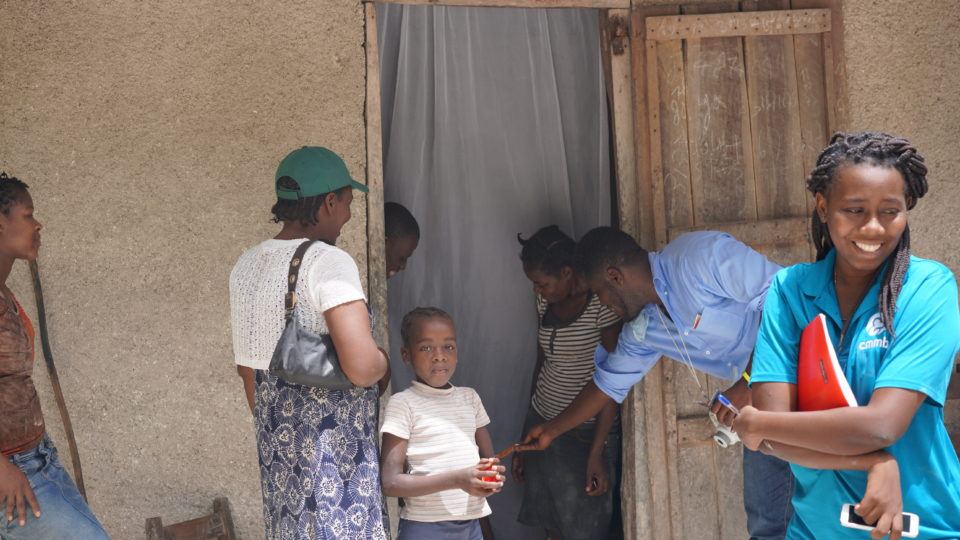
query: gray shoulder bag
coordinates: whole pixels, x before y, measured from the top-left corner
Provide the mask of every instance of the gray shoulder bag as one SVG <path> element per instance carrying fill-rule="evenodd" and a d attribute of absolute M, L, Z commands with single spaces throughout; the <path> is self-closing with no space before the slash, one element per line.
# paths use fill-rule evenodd
<path fill-rule="evenodd" d="M 317 335 L 302 327 L 295 309 L 297 302 L 296 288 L 300 266 L 307 249 L 317 240 L 309 240 L 302 243 L 295 252 L 289 265 L 288 291 L 285 297 L 285 327 L 277 344 L 270 363 L 269 371 L 285 381 L 301 385 L 338 390 L 353 388 L 354 386 L 342 371 L 333 341 L 329 334 Z"/>

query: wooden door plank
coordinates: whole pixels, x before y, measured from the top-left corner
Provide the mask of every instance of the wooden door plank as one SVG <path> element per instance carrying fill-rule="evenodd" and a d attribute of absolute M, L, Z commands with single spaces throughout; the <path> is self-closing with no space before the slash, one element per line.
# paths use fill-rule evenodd
<path fill-rule="evenodd" d="M 765 255 L 771 260 L 779 264 L 786 265 L 809 261 L 807 255 L 809 221 L 806 216 L 734 223 L 718 224 L 710 226 L 671 229 L 668 234 L 668 238 L 673 239 L 687 232 L 699 230 L 719 230 L 730 234 L 742 242 Z"/>
<path fill-rule="evenodd" d="M 609 10 L 605 15 L 601 31 L 601 46 L 607 78 L 607 93 L 612 114 L 613 145 L 619 221 L 621 229 L 632 235 L 637 235 L 640 231 L 639 215 L 640 216 L 636 157 L 634 140 L 635 128 L 633 107 L 635 91 L 631 76 L 632 52 L 631 47 L 623 47 L 623 43 L 629 42 L 629 35 L 622 36 L 610 35 L 620 31 L 629 32 L 629 12 L 625 10 Z M 611 49 L 615 40 L 622 40 L 617 46 L 619 52 L 615 53 Z"/>
<path fill-rule="evenodd" d="M 683 39 L 702 39 L 715 37 L 764 36 L 776 35 L 815 34 L 830 31 L 831 12 L 826 9 L 812 9 L 808 10 L 784 10 L 747 13 L 730 12 L 702 15 L 688 15 L 672 17 L 657 17 L 648 19 L 648 39 L 663 41 Z"/>
<path fill-rule="evenodd" d="M 661 167 L 662 176 L 659 180 L 663 185 L 663 208 L 667 227 L 690 226 L 694 225 L 692 194 L 690 187 L 690 170 L 686 106 L 686 96 L 682 42 L 677 40 L 656 42 L 659 90 Z"/>
<path fill-rule="evenodd" d="M 800 126 L 800 115 L 793 42 L 793 37 L 788 35 L 744 37 L 744 48 L 752 138 L 758 217 L 762 219 L 805 215 L 806 207 Z M 743 9 L 781 9 L 789 6 L 789 0 L 751 0 L 743 2 Z"/>
<path fill-rule="evenodd" d="M 657 537 L 672 538 L 671 488 L 667 471 L 677 463 L 667 456 L 666 423 L 663 402 L 663 379 L 661 363 L 645 375 L 643 381 L 631 391 L 622 407 L 624 414 L 624 490 L 623 506 L 626 540 Z M 644 20 L 646 16 L 677 13 L 680 9 L 670 6 L 640 7 L 631 11 L 630 26 L 630 44 L 632 64 L 637 178 L 639 182 L 638 224 L 640 231 L 634 236 L 645 246 L 651 248 L 657 243 L 653 214 L 654 205 L 652 175 L 650 166 L 651 138 L 648 122 L 646 53 Z M 649 501 L 649 505 L 642 509 L 630 504 L 630 496 Z"/>
<path fill-rule="evenodd" d="M 757 217 L 752 150 L 741 38 L 688 39 L 686 68 L 687 108 L 690 138 L 691 183 L 693 193 L 695 221 L 697 225 L 752 219 Z"/>
<path fill-rule="evenodd" d="M 661 132 L 659 84 L 658 77 L 658 59 L 657 42 L 647 39 L 645 50 L 647 64 L 646 68 L 647 102 L 648 122 L 650 137 L 650 162 L 653 202 L 654 235 L 657 250 L 665 245 L 667 225 L 664 205 L 665 189 L 663 178 L 662 158 L 663 154 L 663 138 Z"/>
<path fill-rule="evenodd" d="M 802 154 L 802 163 L 805 179 L 809 174 L 815 165 L 818 154 L 826 145 L 829 135 L 827 116 L 827 107 L 822 36 L 812 35 L 794 36 L 794 48 L 796 60 L 797 80 L 799 101 Z M 808 215 L 813 209 L 813 197 L 808 192 L 805 197 Z"/>

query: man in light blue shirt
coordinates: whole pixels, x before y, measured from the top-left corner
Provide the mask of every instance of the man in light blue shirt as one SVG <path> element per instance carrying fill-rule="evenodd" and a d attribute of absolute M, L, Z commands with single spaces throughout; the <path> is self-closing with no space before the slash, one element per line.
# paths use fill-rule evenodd
<path fill-rule="evenodd" d="M 623 318 L 624 324 L 615 352 L 609 354 L 600 346 L 596 352 L 594 377 L 564 412 L 544 424 L 531 428 L 524 440 L 534 448 L 545 449 L 554 438 L 595 416 L 610 399 L 620 403 L 662 356 L 668 356 L 718 378 L 735 381 L 723 394 L 739 408 L 750 403 L 750 391 L 743 374 L 747 371 L 757 335 L 764 297 L 772 276 L 781 268 L 724 232 L 696 232 L 682 235 L 658 252 L 645 252 L 630 235 L 609 227 L 601 227 L 588 232 L 577 245 L 578 269 L 600 301 Z M 786 462 L 744 449 L 744 495 L 750 538 L 765 539 L 783 538 L 791 515 L 792 476 Z M 732 414 L 719 413 L 721 420 L 731 424 Z"/>

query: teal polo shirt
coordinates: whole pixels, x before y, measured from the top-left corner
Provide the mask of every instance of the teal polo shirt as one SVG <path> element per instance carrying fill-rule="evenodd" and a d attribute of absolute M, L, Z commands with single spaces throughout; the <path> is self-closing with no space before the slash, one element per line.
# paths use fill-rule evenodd
<path fill-rule="evenodd" d="M 890 336 L 880 321 L 878 302 L 882 271 L 878 275 L 852 319 L 843 343 L 839 343 L 841 320 L 833 279 L 835 252 L 831 251 L 823 261 L 787 267 L 776 274 L 767 293 L 752 368 L 752 382 L 796 382 L 798 344 L 802 330 L 818 313 L 825 313 L 828 327 L 841 366 L 860 406 L 867 405 L 876 388 L 893 387 L 922 392 L 927 396 L 903 436 L 886 450 L 896 458 L 900 469 L 904 511 L 919 515 L 921 539 L 960 538 L 960 465 L 944 425 L 943 408 L 954 359 L 960 345 L 960 315 L 956 280 L 948 268 L 934 261 L 912 257 L 898 299 L 893 324 L 896 337 Z M 787 537 L 793 539 L 869 538 L 868 532 L 841 527 L 839 519 L 842 504 L 860 502 L 866 490 L 866 472 L 821 470 L 791 465 L 796 481 L 793 502 L 795 511 Z"/>

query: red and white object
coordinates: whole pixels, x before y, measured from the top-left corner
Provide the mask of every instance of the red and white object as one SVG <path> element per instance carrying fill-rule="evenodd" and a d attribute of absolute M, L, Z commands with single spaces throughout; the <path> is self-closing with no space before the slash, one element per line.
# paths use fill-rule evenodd
<path fill-rule="evenodd" d="M 797 383 L 797 406 L 799 411 L 816 411 L 848 406 L 853 407 L 859 406 L 838 362 L 837 356 L 828 332 L 825 315 L 821 313 L 814 318 L 802 332 L 799 348 Z"/>

